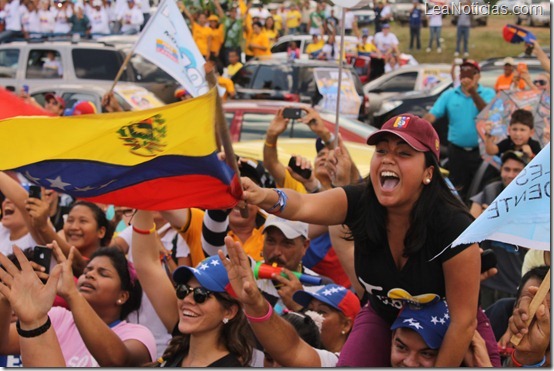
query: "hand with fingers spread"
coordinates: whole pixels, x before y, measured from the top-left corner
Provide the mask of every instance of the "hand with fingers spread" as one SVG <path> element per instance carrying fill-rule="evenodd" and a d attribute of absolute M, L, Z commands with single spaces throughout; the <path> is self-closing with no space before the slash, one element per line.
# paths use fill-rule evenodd
<path fill-rule="evenodd" d="M 51 309 L 56 293 L 56 288 L 61 272 L 60 268 L 56 267 L 52 272 L 46 284 L 43 284 L 37 276 L 30 263 L 23 253 L 19 248 L 14 247 L 14 253 L 21 267 L 21 271 L 4 255 L 0 253 L 0 262 L 3 268 L 0 271 L 0 280 L 3 282 L 0 285 L 0 292 L 9 302 L 12 308 L 22 324 L 29 328 L 35 328 L 43 325 L 46 321 L 47 312 Z"/>
<path fill-rule="evenodd" d="M 228 253 L 229 258 L 227 259 L 221 250 L 217 251 L 219 256 L 224 265 L 228 275 L 230 283 L 237 299 L 243 303 L 247 309 L 250 308 L 255 312 L 259 312 L 267 313 L 267 305 L 262 295 L 257 286 L 251 266 L 250 261 L 239 242 L 235 242 L 231 237 L 227 236 L 225 239 L 225 243 Z"/>
<path fill-rule="evenodd" d="M 277 291 L 283 302 L 288 309 L 294 311 L 298 311 L 302 309 L 302 306 L 295 302 L 292 298 L 295 292 L 300 290 L 304 290 L 303 286 L 297 277 L 289 270 L 283 267 L 283 271 L 287 276 L 286 278 L 281 275 L 272 274 L 272 279 L 279 282 L 280 284 Z"/>
<path fill-rule="evenodd" d="M 75 283 L 72 267 L 73 262 L 76 251 L 76 249 L 73 245 L 70 249 L 69 255 L 66 259 L 58 244 L 54 241 L 52 244 L 46 245 L 53 249 L 55 259 L 57 260 L 61 270 L 61 276 L 58 283 L 57 288 L 57 294 L 59 295 L 67 301 L 70 296 L 79 295 L 77 287 Z"/>

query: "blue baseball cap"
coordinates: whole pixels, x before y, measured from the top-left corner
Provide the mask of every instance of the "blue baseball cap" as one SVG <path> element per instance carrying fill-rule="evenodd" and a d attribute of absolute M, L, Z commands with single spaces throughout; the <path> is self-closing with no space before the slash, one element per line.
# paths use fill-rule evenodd
<path fill-rule="evenodd" d="M 227 272 L 218 255 L 206 258 L 202 261 L 194 268 L 186 266 L 181 266 L 176 269 L 173 274 L 173 279 L 176 284 L 185 284 L 193 277 L 197 279 L 201 286 L 213 292 L 231 292 L 231 287 L 229 281 Z"/>
<path fill-rule="evenodd" d="M 323 287 L 314 293 L 301 290 L 297 291 L 293 294 L 293 300 L 304 307 L 308 306 L 312 299 L 316 299 L 341 312 L 346 316 L 354 320 L 361 308 L 360 301 L 356 295 L 351 291 L 342 286 L 334 284 L 328 284 Z"/>
<path fill-rule="evenodd" d="M 407 328 L 417 332 L 431 349 L 439 349 L 450 323 L 450 318 L 448 308 L 446 301 L 437 299 L 427 304 L 416 305 L 407 303 L 401 311 L 396 319 L 391 326 L 391 330 L 402 328 Z"/>

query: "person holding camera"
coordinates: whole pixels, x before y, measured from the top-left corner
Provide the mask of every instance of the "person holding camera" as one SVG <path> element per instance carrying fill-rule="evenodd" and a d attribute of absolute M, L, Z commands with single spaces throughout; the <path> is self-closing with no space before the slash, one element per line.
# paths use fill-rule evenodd
<path fill-rule="evenodd" d="M 460 87 L 449 89 L 440 96 L 431 109 L 423 118 L 432 124 L 439 118 L 448 116 L 448 168 L 450 172 L 450 179 L 458 191 L 463 200 L 474 176 L 482 161 L 478 145 L 478 134 L 475 123 L 476 117 L 495 96 L 495 90 L 479 85 L 480 73 L 479 65 L 475 60 L 467 59 L 460 65 Z"/>

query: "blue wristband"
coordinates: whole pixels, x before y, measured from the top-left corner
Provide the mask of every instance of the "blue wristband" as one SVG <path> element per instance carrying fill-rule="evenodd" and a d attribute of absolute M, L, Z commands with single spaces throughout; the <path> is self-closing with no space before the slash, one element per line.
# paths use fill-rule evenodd
<path fill-rule="evenodd" d="M 278 194 L 278 200 L 267 212 L 275 215 L 279 215 L 284 209 L 286 206 L 288 197 L 287 196 L 283 190 L 274 188 L 273 190 Z"/>
<path fill-rule="evenodd" d="M 546 360 L 546 356 L 543 356 L 543 359 L 539 362 L 537 364 L 529 365 L 522 365 L 522 368 L 536 368 L 541 367 L 545 364 Z"/>

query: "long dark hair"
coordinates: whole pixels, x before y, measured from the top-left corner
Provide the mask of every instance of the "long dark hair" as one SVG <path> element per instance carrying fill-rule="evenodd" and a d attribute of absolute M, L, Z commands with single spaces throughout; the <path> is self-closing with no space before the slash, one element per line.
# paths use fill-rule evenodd
<path fill-rule="evenodd" d="M 129 299 L 121 306 L 120 320 L 124 320 L 130 313 L 140 308 L 142 297 L 142 288 L 137 278 L 133 268 L 127 260 L 123 252 L 122 252 L 116 247 L 101 247 L 91 255 L 90 260 L 91 260 L 97 257 L 105 257 L 109 258 L 117 272 L 121 282 L 121 290 L 129 292 Z"/>
<path fill-rule="evenodd" d="M 234 318 L 230 319 L 229 322 L 221 327 L 221 333 L 219 338 L 220 344 L 224 345 L 229 352 L 237 357 L 243 366 L 247 366 L 251 363 L 254 341 L 254 337 L 241 306 L 240 302 L 233 298 L 227 293 L 213 293 L 214 297 L 225 309 L 229 309 L 234 306 L 238 306 L 238 311 Z M 178 355 L 183 353 L 188 354 L 191 334 L 179 334 L 172 338 L 162 357 L 153 366 L 159 366 L 166 361 L 173 359 Z"/>
<path fill-rule="evenodd" d="M 97 223 L 97 228 L 99 229 L 103 227 L 105 228 L 105 233 L 104 237 L 100 241 L 100 246 L 107 246 L 110 242 L 112 238 L 115 229 L 113 225 L 109 222 L 103 210 L 99 206 L 94 203 L 86 201 L 80 200 L 71 205 L 69 212 L 70 213 L 73 208 L 77 206 L 84 206 L 90 209 L 93 214 L 94 218 Z"/>
<path fill-rule="evenodd" d="M 424 187 L 410 214 L 410 223 L 404 241 L 404 247 L 403 257 L 409 257 L 420 251 L 426 243 L 428 236 L 432 235 L 438 226 L 442 225 L 444 221 L 442 217 L 447 213 L 451 213 L 456 211 L 465 213 L 472 219 L 467 208 L 460 199 L 455 196 L 440 173 L 439 165 L 434 155 L 430 152 L 425 152 L 425 167 L 434 166 L 431 182 Z M 371 180 L 369 180 L 360 202 L 362 209 L 360 216 L 351 226 L 351 232 L 347 238 L 358 243 L 364 243 L 372 249 L 380 249 L 388 245 L 386 228 L 387 216 L 387 210 L 378 202 Z"/>

